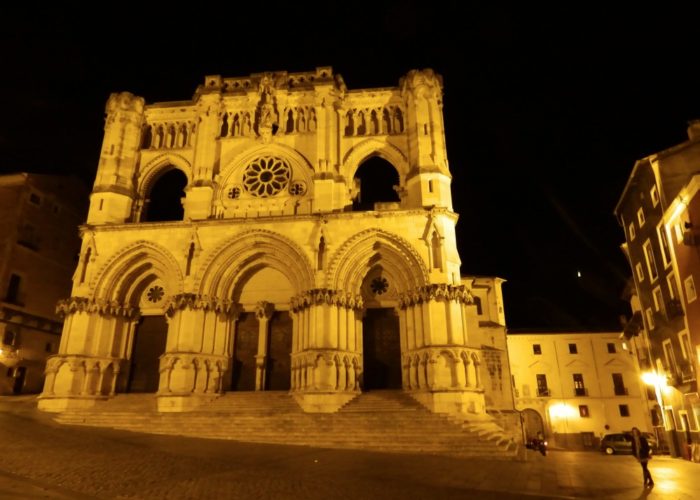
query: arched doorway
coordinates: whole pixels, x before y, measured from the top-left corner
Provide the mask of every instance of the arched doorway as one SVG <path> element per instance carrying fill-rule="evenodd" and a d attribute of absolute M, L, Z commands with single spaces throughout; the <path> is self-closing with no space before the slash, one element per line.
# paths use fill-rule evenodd
<path fill-rule="evenodd" d="M 363 390 L 382 389 L 400 389 L 402 386 L 400 342 L 399 337 L 399 322 L 397 314 L 393 308 L 366 309 L 363 321 Z"/>
<path fill-rule="evenodd" d="M 291 386 L 291 357 L 290 355 L 292 347 L 292 319 L 288 311 L 276 311 L 270 320 L 268 345 L 267 372 L 265 390 L 289 390 Z"/>
<path fill-rule="evenodd" d="M 171 221 L 183 220 L 184 211 L 182 200 L 185 196 L 184 189 L 187 184 L 187 179 L 184 173 L 177 169 L 173 168 L 160 175 L 151 187 L 144 205 L 141 216 L 141 222 Z"/>
<path fill-rule="evenodd" d="M 536 410 L 528 408 L 522 411 L 523 421 L 525 428 L 526 437 L 528 441 L 536 437 L 540 431 L 544 436 L 545 434 L 544 423 L 541 415 Z"/>
<path fill-rule="evenodd" d="M 236 327 L 232 365 L 232 380 L 231 389 L 235 391 L 251 391 L 255 390 L 255 372 L 256 370 L 255 357 L 258 351 L 258 341 L 259 329 L 258 322 L 254 313 L 249 312 L 240 314 Z"/>
<path fill-rule="evenodd" d="M 399 319 L 395 309 L 396 295 L 394 280 L 381 266 L 375 266 L 365 277 L 362 287 L 362 296 L 367 308 L 364 313 L 363 318 L 362 344 L 363 350 L 363 369 L 362 390 L 383 389 L 398 389 L 402 387 L 401 355 Z"/>
<path fill-rule="evenodd" d="M 287 309 L 293 290 L 287 277 L 277 269 L 263 264 L 253 266 L 243 273 L 234 290 L 233 301 L 241 305 L 245 312 L 240 315 L 236 327 L 233 352 L 231 389 L 235 391 L 266 390 L 289 390 L 291 386 L 291 358 L 293 327 L 292 319 Z M 258 373 L 261 361 L 263 373 Z"/>
<path fill-rule="evenodd" d="M 144 393 L 152 393 L 157 392 L 159 385 L 159 379 L 160 357 L 165 351 L 168 327 L 165 316 L 160 315 L 142 317 L 135 329 L 132 344 L 128 385 L 127 392 Z"/>
<path fill-rule="evenodd" d="M 363 162 L 356 172 L 354 177 L 355 183 L 359 188 L 359 192 L 353 201 L 352 211 L 367 211 L 376 209 L 374 204 L 378 202 L 399 202 L 400 198 L 395 188 L 399 185 L 399 177 L 397 172 L 393 165 L 382 158 L 378 156 L 373 156 Z"/>

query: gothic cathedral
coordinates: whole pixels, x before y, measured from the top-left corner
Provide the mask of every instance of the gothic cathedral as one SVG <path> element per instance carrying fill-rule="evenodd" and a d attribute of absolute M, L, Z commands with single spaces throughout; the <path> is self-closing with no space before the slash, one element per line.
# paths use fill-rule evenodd
<path fill-rule="evenodd" d="M 303 73 L 271 72 L 236 78 L 207 76 L 190 100 L 146 105 L 143 99 L 126 92 L 112 94 L 107 102 L 105 133 L 87 221 L 81 228 L 82 250 L 74 276 L 72 296 L 58 304 L 65 321 L 59 352 L 49 359 L 39 408 L 54 412 L 92 407 L 122 392 L 152 392 L 160 412 L 191 411 L 230 391 L 287 391 L 306 412 L 334 412 L 362 392 L 378 389 L 401 389 L 431 410 L 486 419 L 489 404 L 512 409 L 499 279 L 461 278 L 442 114 L 442 79 L 431 70 L 411 70 L 396 87 L 350 90 L 330 66 Z"/>

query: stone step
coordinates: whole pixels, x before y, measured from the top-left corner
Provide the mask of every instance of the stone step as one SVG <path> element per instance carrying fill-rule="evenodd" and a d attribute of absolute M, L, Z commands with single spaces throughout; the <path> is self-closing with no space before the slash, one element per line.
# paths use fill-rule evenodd
<path fill-rule="evenodd" d="M 65 412 L 54 416 L 57 422 L 66 424 L 117 428 L 134 432 L 277 444 L 288 444 L 332 448 L 360 449 L 408 453 L 420 452 L 459 456 L 478 456 L 494 458 L 514 457 L 514 453 L 489 426 L 476 426 L 429 411 L 408 395 L 400 391 L 375 391 L 359 395 L 334 414 L 319 414 L 305 413 L 287 392 L 249 392 L 227 393 L 191 412 L 183 413 L 160 413 L 156 411 L 155 395 L 119 395 L 91 409 Z"/>

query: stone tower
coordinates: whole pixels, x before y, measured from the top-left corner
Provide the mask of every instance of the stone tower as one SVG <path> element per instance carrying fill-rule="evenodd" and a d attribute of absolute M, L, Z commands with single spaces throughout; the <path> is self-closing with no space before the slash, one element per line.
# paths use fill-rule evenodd
<path fill-rule="evenodd" d="M 160 411 L 185 411 L 206 403 L 227 390 L 289 390 L 305 411 L 332 412 L 364 390 L 379 388 L 402 389 L 433 410 L 482 416 L 486 414 L 481 364 L 482 350 L 477 315 L 469 283 L 461 279 L 443 124 L 441 77 L 431 70 L 411 71 L 394 87 L 350 91 L 329 66 L 302 73 L 272 72 L 231 79 L 208 75 L 191 100 L 146 105 L 143 99 L 128 93 L 112 94 L 107 102 L 105 134 L 71 297 L 58 305 L 66 319 L 59 353 L 49 360 L 40 408 L 51 411 L 88 407 L 119 392 L 153 392 Z M 184 189 L 170 201 L 181 214 L 174 221 L 151 217 L 160 185 L 170 175 L 180 176 Z M 385 168 L 395 179 L 392 189 L 367 207 L 368 194 L 375 186 L 359 174 Z"/>

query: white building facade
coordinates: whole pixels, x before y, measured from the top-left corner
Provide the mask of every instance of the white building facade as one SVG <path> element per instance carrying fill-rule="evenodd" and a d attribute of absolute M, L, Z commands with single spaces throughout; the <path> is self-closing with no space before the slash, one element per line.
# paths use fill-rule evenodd
<path fill-rule="evenodd" d="M 647 393 L 636 358 L 617 333 L 523 333 L 509 332 L 507 338 L 516 407 L 521 413 L 525 422 L 525 432 L 528 437 L 534 437 L 541 430 L 554 446 L 575 449 L 596 449 L 603 434 L 630 431 L 633 426 L 643 431 L 653 431 L 647 408 Z"/>

